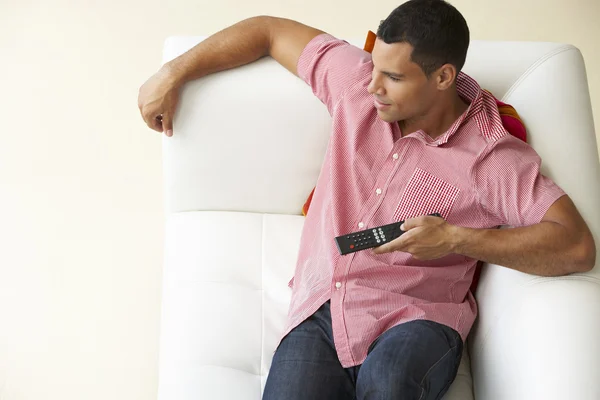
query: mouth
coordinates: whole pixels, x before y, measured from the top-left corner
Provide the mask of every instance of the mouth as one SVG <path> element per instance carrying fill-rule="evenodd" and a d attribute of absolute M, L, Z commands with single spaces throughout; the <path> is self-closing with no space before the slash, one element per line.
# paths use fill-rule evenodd
<path fill-rule="evenodd" d="M 380 101 L 376 98 L 374 98 L 374 103 L 375 107 L 379 110 L 382 110 L 387 108 L 390 107 L 391 104 L 384 103 Z"/>

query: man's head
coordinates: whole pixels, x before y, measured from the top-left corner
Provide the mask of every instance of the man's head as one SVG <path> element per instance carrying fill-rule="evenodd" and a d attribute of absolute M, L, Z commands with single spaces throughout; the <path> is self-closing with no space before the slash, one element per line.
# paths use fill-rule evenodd
<path fill-rule="evenodd" d="M 381 23 L 377 32 L 377 39 L 372 52 L 374 69 L 369 91 L 378 100 L 387 106 L 377 105 L 380 117 L 389 122 L 399 121 L 416 118 L 426 114 L 441 98 L 453 91 L 456 76 L 464 64 L 469 43 L 469 31 L 465 20 L 458 10 L 443 0 L 411 0 L 398 7 Z"/>

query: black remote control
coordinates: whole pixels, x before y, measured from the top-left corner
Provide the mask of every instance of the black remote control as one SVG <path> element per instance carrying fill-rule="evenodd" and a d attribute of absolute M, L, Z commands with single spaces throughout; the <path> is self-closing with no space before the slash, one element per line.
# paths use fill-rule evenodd
<path fill-rule="evenodd" d="M 371 248 L 380 246 L 399 237 L 405 232 L 400 229 L 400 227 L 404 221 L 397 222 L 344 235 L 339 236 L 335 238 L 340 254 L 343 255 Z M 433 214 L 428 214 L 431 216 L 442 217 L 438 212 Z"/>

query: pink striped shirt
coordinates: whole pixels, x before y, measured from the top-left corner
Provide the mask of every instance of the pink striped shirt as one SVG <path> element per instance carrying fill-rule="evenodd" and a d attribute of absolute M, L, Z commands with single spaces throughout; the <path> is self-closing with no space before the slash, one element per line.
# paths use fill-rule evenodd
<path fill-rule="evenodd" d="M 339 359 L 343 367 L 359 365 L 365 360 L 369 345 L 383 332 L 398 324 L 417 319 L 427 319 L 453 327 L 465 340 L 477 314 L 477 305 L 470 288 L 477 261 L 456 253 L 431 261 L 416 260 L 410 253 L 398 252 L 377 255 L 368 250 L 340 256 L 334 240 L 336 236 L 438 211 L 449 224 L 473 228 L 493 228 L 501 225 L 524 226 L 538 223 L 552 204 L 565 193 L 548 178 L 540 174 L 541 159 L 529 145 L 511 135 L 503 128 L 494 98 L 481 89 L 473 79 L 462 73 L 457 78 L 457 87 L 461 96 L 471 102 L 469 108 L 444 134 L 433 141 L 423 130 L 401 137 L 398 124 L 385 122 L 379 118 L 367 89 L 373 67 L 370 54 L 328 34 L 322 34 L 313 39 L 303 51 L 297 66 L 299 76 L 310 85 L 314 93 L 327 107 L 332 117 L 332 130 L 323 164 L 303 230 L 294 278 L 290 282 L 292 297 L 284 336 L 330 299 L 334 340 Z"/>

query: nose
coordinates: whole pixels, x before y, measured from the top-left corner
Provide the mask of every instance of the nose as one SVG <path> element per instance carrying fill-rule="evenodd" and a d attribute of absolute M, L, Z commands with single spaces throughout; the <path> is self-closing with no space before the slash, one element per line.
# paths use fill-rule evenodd
<path fill-rule="evenodd" d="M 374 95 L 376 94 L 381 96 L 385 95 L 385 90 L 381 84 L 380 79 L 380 77 L 373 70 L 371 82 L 369 84 L 367 89 L 370 94 Z"/>

